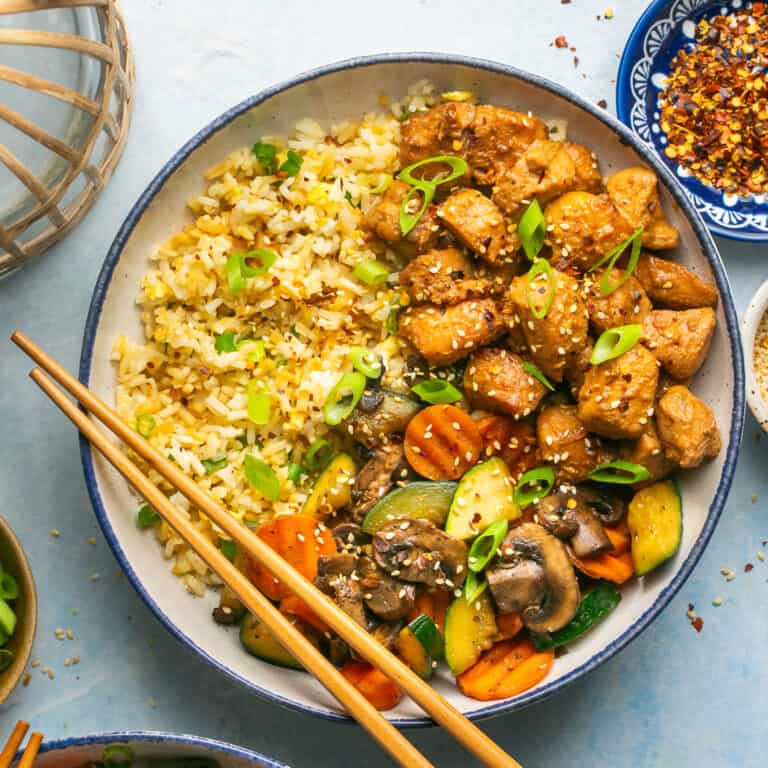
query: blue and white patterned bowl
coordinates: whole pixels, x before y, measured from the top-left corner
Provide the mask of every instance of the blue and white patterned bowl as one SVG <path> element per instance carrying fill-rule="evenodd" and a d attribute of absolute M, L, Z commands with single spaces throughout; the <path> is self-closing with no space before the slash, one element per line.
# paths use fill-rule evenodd
<path fill-rule="evenodd" d="M 660 128 L 657 98 L 677 50 L 693 45 L 696 24 L 701 19 L 751 6 L 751 2 L 732 0 L 716 2 L 710 0 L 654 0 L 639 19 L 631 33 L 623 52 L 617 79 L 617 116 L 655 150 L 664 164 L 672 171 L 712 233 L 739 240 L 768 241 L 768 202 L 765 195 L 742 197 L 727 194 L 699 181 L 675 161 L 663 154 L 667 141 Z"/>

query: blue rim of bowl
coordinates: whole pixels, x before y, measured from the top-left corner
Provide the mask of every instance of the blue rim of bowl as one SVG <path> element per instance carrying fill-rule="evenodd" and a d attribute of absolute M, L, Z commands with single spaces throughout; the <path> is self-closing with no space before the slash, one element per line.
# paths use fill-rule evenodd
<path fill-rule="evenodd" d="M 671 600 L 690 575 L 714 532 L 731 486 L 741 439 L 745 412 L 744 367 L 737 315 L 726 272 L 712 237 L 675 178 L 649 147 L 624 125 L 601 109 L 545 78 L 493 61 L 459 55 L 422 52 L 405 52 L 352 58 L 309 71 L 260 92 L 225 112 L 202 129 L 174 154 L 150 183 L 129 213 L 111 245 L 96 283 L 85 327 L 79 374 L 82 383 L 89 384 L 94 343 L 105 297 L 114 271 L 124 246 L 147 206 L 188 155 L 219 130 L 243 113 L 270 98 L 297 85 L 349 69 L 392 63 L 459 65 L 506 75 L 549 92 L 586 111 L 612 129 L 623 143 L 631 147 L 664 181 L 670 193 L 687 216 L 713 272 L 723 305 L 732 358 L 734 381 L 732 421 L 723 472 L 701 533 L 673 579 L 644 613 L 616 639 L 581 665 L 556 681 L 537 688 L 528 693 L 466 713 L 470 719 L 483 719 L 520 709 L 549 697 L 592 670 L 624 648 L 643 631 Z M 296 702 L 266 689 L 245 678 L 212 657 L 176 627 L 149 595 L 125 554 L 109 522 L 96 480 L 91 449 L 87 441 L 80 436 L 80 450 L 88 492 L 102 530 L 125 573 L 142 599 L 171 634 L 222 673 L 271 700 L 296 711 L 313 714 L 328 720 L 350 722 L 347 715 Z M 394 725 L 405 728 L 435 725 L 430 718 L 392 718 Z"/>
<path fill-rule="evenodd" d="M 287 764 L 271 759 L 260 753 L 232 744 L 194 735 L 147 731 L 113 731 L 78 737 L 72 737 L 44 742 L 39 751 L 39 755 L 74 748 L 105 744 L 124 743 L 128 744 L 135 743 L 173 744 L 182 747 L 202 747 L 216 752 L 262 764 L 264 768 L 290 768 Z M 17 754 L 16 759 L 21 756 L 21 751 Z"/>
<path fill-rule="evenodd" d="M 631 31 L 623 50 L 619 65 L 616 81 L 616 109 L 619 120 L 627 126 L 631 126 L 632 101 L 630 97 L 631 90 L 632 71 L 639 57 L 643 55 L 645 37 L 650 26 L 658 20 L 670 4 L 672 0 L 653 0 L 639 18 Z M 768 234 L 749 232 L 739 229 L 729 229 L 720 225 L 710 217 L 707 217 L 705 223 L 710 232 L 719 236 L 738 241 L 763 243 L 768 241 Z M 656 148 L 648 144 L 654 154 L 658 156 Z M 703 9 L 698 7 L 690 10 L 698 11 Z M 659 158 L 661 164 L 666 166 L 663 160 Z M 641 143 L 645 144 L 644 140 L 638 139 Z M 677 184 L 682 183 L 676 178 Z M 712 5 L 718 4 L 713 0 Z"/>

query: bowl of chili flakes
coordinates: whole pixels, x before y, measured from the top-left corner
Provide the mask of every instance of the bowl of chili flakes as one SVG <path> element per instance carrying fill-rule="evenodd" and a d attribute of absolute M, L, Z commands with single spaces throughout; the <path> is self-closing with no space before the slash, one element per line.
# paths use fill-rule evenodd
<path fill-rule="evenodd" d="M 768 241 L 768 4 L 761 2 L 694 0 L 656 0 L 649 5 L 630 34 L 621 59 L 617 81 L 617 116 L 656 151 L 663 162 L 670 168 L 713 234 L 741 240 Z"/>

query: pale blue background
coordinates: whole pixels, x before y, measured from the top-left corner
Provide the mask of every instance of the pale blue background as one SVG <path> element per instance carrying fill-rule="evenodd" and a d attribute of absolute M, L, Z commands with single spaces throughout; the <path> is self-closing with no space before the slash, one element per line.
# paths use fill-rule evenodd
<path fill-rule="evenodd" d="M 154 728 L 196 733 L 253 747 L 297 766 L 382 766 L 390 763 L 360 730 L 277 709 L 217 675 L 168 636 L 124 580 L 98 529 L 84 487 L 75 431 L 25 377 L 30 364 L 5 340 L 14 327 L 22 328 L 73 371 L 77 366 L 83 325 L 93 285 L 106 249 L 133 201 L 174 150 L 218 113 L 258 90 L 308 68 L 358 54 L 417 49 L 465 53 L 499 60 L 555 79 L 595 102 L 605 97 L 611 109 L 619 51 L 644 3 L 626 0 L 533 0 L 477 3 L 437 0 L 339 3 L 293 0 L 267 3 L 244 0 L 124 0 L 137 59 L 137 93 L 133 126 L 125 155 L 109 187 L 80 228 L 50 254 L 0 285 L 0 512 L 12 521 L 29 551 L 40 594 L 40 625 L 33 655 L 57 671 L 53 682 L 35 671 L 29 688 L 19 689 L 0 710 L 0 736 L 21 716 L 53 738 L 119 728 Z M 484 723 L 489 733 L 529 768 L 560 767 L 763 766 L 767 740 L 768 619 L 766 609 L 768 567 L 755 558 L 762 539 L 768 537 L 764 500 L 768 495 L 766 440 L 756 441 L 757 424 L 749 417 L 739 467 L 727 507 L 707 552 L 687 584 L 658 621 L 620 655 L 557 697 L 523 712 Z M 765 247 L 720 241 L 740 311 L 768 272 Z M 475 765 L 450 739 L 432 729 L 410 734 L 439 767 Z M 685 616 L 690 601 L 705 619 L 703 632 L 696 635 Z M 573 53 L 549 46 L 562 33 L 578 49 L 579 67 L 574 69 Z M 60 642 L 53 635 L 55 627 L 73 628 L 77 640 Z M 78 667 L 64 668 L 63 658 L 77 654 L 83 659 Z M 739 574 L 729 585 L 718 572 L 729 566 Z M 595 20 L 613 2 L 615 19 Z M 710 604 L 717 594 L 726 600 L 720 609 Z M 54 526 L 63 532 L 57 541 L 48 534 Z M 753 573 L 742 573 L 747 561 L 756 564 Z"/>

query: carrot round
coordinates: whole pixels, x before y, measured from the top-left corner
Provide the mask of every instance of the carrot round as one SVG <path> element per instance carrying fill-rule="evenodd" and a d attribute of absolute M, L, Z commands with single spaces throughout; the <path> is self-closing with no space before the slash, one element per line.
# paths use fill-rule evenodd
<path fill-rule="evenodd" d="M 398 704 L 403 695 L 403 691 L 380 671 L 366 662 L 350 661 L 341 668 L 341 672 L 376 709 L 382 711 L 391 709 Z"/>
<path fill-rule="evenodd" d="M 280 601 L 280 611 L 285 614 L 295 616 L 305 623 L 323 633 L 328 632 L 329 628 L 326 623 L 321 620 L 301 599 L 290 593 Z"/>
<path fill-rule="evenodd" d="M 627 552 L 616 554 L 609 552 L 590 558 L 581 559 L 572 555 L 571 559 L 575 567 L 587 576 L 597 579 L 604 579 L 621 585 L 634 575 L 634 568 L 631 553 Z"/>
<path fill-rule="evenodd" d="M 631 547 L 631 537 L 628 526 L 625 520 L 621 520 L 618 524 L 609 527 L 605 525 L 604 529 L 606 534 L 613 545 L 613 550 L 609 553 L 615 556 L 624 554 L 630 551 Z"/>
<path fill-rule="evenodd" d="M 482 439 L 475 423 L 466 412 L 452 405 L 440 404 L 431 406 L 421 411 L 411 419 L 406 430 L 404 446 L 406 458 L 413 469 L 419 474 L 432 480 L 452 480 L 460 477 L 479 460 L 482 449 Z"/>
<path fill-rule="evenodd" d="M 423 614 L 427 615 L 436 625 L 440 632 L 444 631 L 445 618 L 448 605 L 452 597 L 451 593 L 445 590 L 436 590 L 432 592 L 425 592 L 420 593 L 415 602 L 414 607 L 409 616 L 409 622 Z"/>
<path fill-rule="evenodd" d="M 501 639 L 506 640 L 512 639 L 520 632 L 523 627 L 523 623 L 519 613 L 509 613 L 507 614 L 497 614 L 496 618 L 497 628 Z"/>
<path fill-rule="evenodd" d="M 493 415 L 480 419 L 476 424 L 483 441 L 483 456 L 499 455 L 508 466 L 513 476 L 516 477 L 539 464 L 539 457 L 536 448 L 536 437 L 533 427 L 525 422 L 516 421 L 509 416 Z"/>

